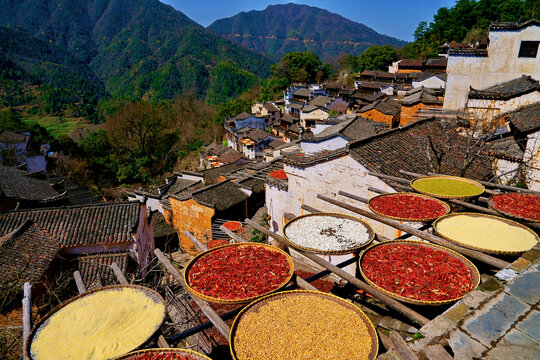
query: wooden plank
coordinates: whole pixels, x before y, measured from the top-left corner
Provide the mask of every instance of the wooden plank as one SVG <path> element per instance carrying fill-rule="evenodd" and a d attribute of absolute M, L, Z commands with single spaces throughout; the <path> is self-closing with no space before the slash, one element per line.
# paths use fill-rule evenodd
<path fill-rule="evenodd" d="M 426 356 L 428 360 L 453 360 L 454 358 L 445 350 L 443 346 L 439 344 L 434 344 L 436 345 L 430 345 L 426 346 L 423 350 L 424 355 Z"/>
<path fill-rule="evenodd" d="M 25 349 L 27 343 L 28 337 L 31 331 L 32 325 L 32 294 L 31 285 L 29 282 L 25 282 L 23 288 L 22 313 L 22 328 L 23 334 L 22 332 L 23 340 L 22 344 L 23 354 L 23 359 L 27 359 L 24 349 Z"/>
<path fill-rule="evenodd" d="M 190 232 L 186 230 L 184 233 L 197 247 L 199 250 L 203 251 L 203 252 L 208 250 L 207 246 L 202 243 Z"/>
<path fill-rule="evenodd" d="M 408 345 L 398 332 L 394 331 L 390 331 L 390 338 L 394 345 L 394 350 L 397 354 L 400 360 L 418 360 L 418 357 L 414 353 L 409 347 Z"/>
<path fill-rule="evenodd" d="M 399 302 L 377 290 L 377 289 L 355 277 L 349 273 L 345 271 L 316 255 L 298 250 L 296 249 L 297 252 L 322 266 L 328 270 L 339 276 L 358 288 L 367 292 L 395 310 L 402 314 L 416 323 L 422 326 L 428 323 L 428 319 Z M 248 219 L 245 222 L 252 226 L 258 230 L 272 237 L 279 242 L 285 242 L 286 240 L 281 236 L 270 231 Z"/>
<path fill-rule="evenodd" d="M 114 273 L 119 283 L 123 285 L 128 285 L 129 283 L 128 281 L 115 261 L 111 266 L 110 264 L 110 266 Z"/>
<path fill-rule="evenodd" d="M 377 327 L 377 332 L 382 344 L 386 350 L 387 351 L 389 351 L 393 349 L 394 347 L 393 343 L 390 338 L 389 336 L 384 333 L 378 328 Z M 382 353 L 380 350 L 379 353 Z"/>
<path fill-rule="evenodd" d="M 245 241 L 242 237 L 228 229 L 223 225 L 222 225 L 219 227 L 221 231 L 222 231 L 232 239 L 236 242 L 245 242 Z"/>
<path fill-rule="evenodd" d="M 80 272 L 78 270 L 73 273 L 73 274 L 76 284 L 79 294 L 81 294 L 87 291 L 86 287 L 82 279 Z"/>
<path fill-rule="evenodd" d="M 305 204 L 301 206 L 301 208 L 312 213 L 317 213 L 322 212 L 322 211 L 312 207 L 308 205 L 305 205 Z"/>
<path fill-rule="evenodd" d="M 298 287 L 304 290 L 319 291 L 319 289 L 318 289 L 302 278 L 296 275 L 295 274 L 294 279 L 295 283 L 299 286 Z"/>
<path fill-rule="evenodd" d="M 289 221 L 295 218 L 296 217 L 292 214 L 287 212 L 288 213 L 284 213 L 283 217 L 287 220 Z"/>
<path fill-rule="evenodd" d="M 500 269 L 507 267 L 510 263 L 480 252 L 458 246 L 442 238 L 401 223 L 400 222 L 359 208 L 323 195 L 318 194 L 317 197 L 320 199 L 341 207 L 348 210 L 372 219 L 395 228 L 416 236 L 423 239 L 451 249 L 469 257 L 477 260 Z M 339 191 L 338 194 L 360 201 L 365 201 L 365 199 L 349 193 L 341 191 Z"/>
<path fill-rule="evenodd" d="M 228 340 L 230 332 L 230 327 L 221 318 L 209 304 L 193 295 L 186 289 L 185 289 L 189 295 L 197 304 L 206 316 L 214 325 L 219 332 Z M 160 249 L 156 249 L 154 252 L 160 262 L 173 277 L 185 288 L 187 287 L 182 276 L 178 269 L 174 267 L 168 258 L 162 253 Z"/>

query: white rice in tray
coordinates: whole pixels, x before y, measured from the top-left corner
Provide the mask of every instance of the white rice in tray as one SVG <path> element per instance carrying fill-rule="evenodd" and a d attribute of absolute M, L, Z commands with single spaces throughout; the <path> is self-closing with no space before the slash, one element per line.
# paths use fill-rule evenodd
<path fill-rule="evenodd" d="M 308 216 L 294 221 L 285 228 L 285 235 L 290 241 L 303 247 L 325 251 L 339 251 L 357 247 L 368 242 L 370 238 L 367 228 L 362 223 L 350 219 L 324 215 L 318 216 Z"/>

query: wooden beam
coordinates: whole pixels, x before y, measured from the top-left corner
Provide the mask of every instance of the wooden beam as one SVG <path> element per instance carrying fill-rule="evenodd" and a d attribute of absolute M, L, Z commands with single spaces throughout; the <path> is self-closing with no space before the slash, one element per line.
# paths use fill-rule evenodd
<path fill-rule="evenodd" d="M 312 213 L 317 213 L 322 212 L 322 211 L 312 207 L 308 205 L 305 205 L 305 204 L 301 206 L 301 208 Z"/>
<path fill-rule="evenodd" d="M 207 246 L 202 243 L 190 232 L 186 230 L 184 233 L 197 247 L 197 248 L 203 252 L 208 250 Z"/>
<path fill-rule="evenodd" d="M 110 264 L 110 266 L 114 273 L 119 283 L 123 285 L 128 285 L 129 283 L 128 281 L 115 261 L 111 266 Z"/>
<path fill-rule="evenodd" d="M 87 291 L 86 287 L 82 279 L 80 272 L 78 270 L 73 273 L 73 274 L 76 284 L 79 294 L 81 294 Z"/>
<path fill-rule="evenodd" d="M 397 354 L 400 360 L 418 360 L 418 357 L 414 353 L 409 347 L 408 345 L 398 332 L 394 331 L 390 331 L 390 338 L 394 345 L 394 350 Z"/>
<path fill-rule="evenodd" d="M 27 341 L 32 328 L 32 294 L 31 285 L 29 282 L 25 282 L 23 288 L 22 313 L 22 335 L 23 339 L 22 344 L 23 359 L 27 360 L 28 359 L 25 355 L 24 349 L 26 348 Z"/>
<path fill-rule="evenodd" d="M 319 291 L 319 289 L 318 289 L 302 278 L 297 275 L 296 274 L 293 278 L 298 287 L 304 290 Z"/>
<path fill-rule="evenodd" d="M 317 197 L 320 199 L 348 210 L 372 219 L 395 228 L 406 232 L 431 242 L 451 249 L 469 257 L 500 269 L 507 267 L 509 263 L 486 254 L 473 250 L 458 246 L 444 239 L 424 231 L 419 230 L 410 226 L 374 213 L 365 210 L 334 199 L 323 195 L 318 194 Z M 365 199 L 349 193 L 341 191 L 339 191 L 338 194 L 360 201 L 365 201 Z"/>
<path fill-rule="evenodd" d="M 230 328 L 209 304 L 193 295 L 186 289 L 186 285 L 183 278 L 181 274 L 177 268 L 173 266 L 169 259 L 163 254 L 160 249 L 156 249 L 154 252 L 157 257 L 159 261 L 165 268 L 185 290 L 189 295 L 196 303 L 209 320 L 213 323 L 216 328 L 224 337 L 228 341 L 230 333 Z"/>
<path fill-rule="evenodd" d="M 377 290 L 377 289 L 355 277 L 349 273 L 345 271 L 316 255 L 296 249 L 296 251 L 330 271 L 339 276 L 358 288 L 370 294 L 398 312 L 402 314 L 416 323 L 423 326 L 429 322 L 430 320 L 399 302 Z M 246 218 L 246 223 L 250 224 L 253 227 L 280 242 L 286 243 L 285 238 L 266 229 Z"/>
<path fill-rule="evenodd" d="M 294 215 L 290 213 L 287 212 L 283 214 L 283 217 L 287 220 L 289 221 L 295 218 L 295 215 Z"/>
<path fill-rule="evenodd" d="M 436 345 L 429 345 L 424 348 L 423 351 L 424 354 L 428 360 L 453 360 L 454 358 L 445 350 L 443 346 L 439 344 L 434 344 Z"/>
<path fill-rule="evenodd" d="M 380 173 L 370 171 L 369 173 L 368 171 L 368 175 L 374 176 L 380 178 L 391 180 L 392 180 L 399 183 L 408 184 L 410 183 L 410 180 L 409 180 L 402 178 L 388 175 Z"/>
<path fill-rule="evenodd" d="M 223 225 L 222 225 L 219 227 L 221 231 L 222 231 L 232 239 L 236 242 L 245 242 L 245 241 L 242 237 L 228 229 Z"/>

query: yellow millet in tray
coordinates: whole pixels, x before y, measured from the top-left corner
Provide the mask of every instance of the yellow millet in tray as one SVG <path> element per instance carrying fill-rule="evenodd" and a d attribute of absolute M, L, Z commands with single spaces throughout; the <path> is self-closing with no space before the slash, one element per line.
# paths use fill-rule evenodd
<path fill-rule="evenodd" d="M 498 253 L 518 253 L 526 251 L 530 249 L 537 244 L 538 238 L 531 230 L 522 225 L 506 219 L 488 215 L 465 213 L 448 215 L 439 219 L 434 225 L 436 232 L 440 235 L 454 242 L 470 248 L 479 249 L 487 252 Z"/>
<path fill-rule="evenodd" d="M 33 338 L 30 350 L 32 360 L 93 360 L 110 359 L 130 351 L 139 346 L 151 336 L 163 320 L 164 310 L 164 305 L 154 300 L 143 291 L 130 288 L 99 291 L 80 298 L 59 309 L 42 325 Z"/>

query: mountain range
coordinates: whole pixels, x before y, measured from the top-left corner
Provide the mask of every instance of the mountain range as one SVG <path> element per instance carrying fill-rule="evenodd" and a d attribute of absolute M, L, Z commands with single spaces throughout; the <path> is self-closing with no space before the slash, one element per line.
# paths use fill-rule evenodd
<path fill-rule="evenodd" d="M 49 0 L 0 0 L 0 25 L 14 31 L 22 31 L 38 39 L 46 41 L 70 52 L 75 59 L 87 65 L 104 84 L 107 92 L 114 96 L 130 98 L 148 98 L 155 99 L 172 98 L 176 94 L 191 90 L 201 97 L 209 92 L 214 84 L 219 85 L 228 74 L 223 71 L 213 71 L 219 63 L 228 69 L 232 67 L 235 78 L 247 77 L 246 84 L 252 84 L 253 77 L 267 77 L 272 63 L 267 57 L 225 39 L 201 26 L 180 12 L 156 0 L 71 0 L 67 1 Z M 9 60 L 19 65 L 8 53 Z"/>
<path fill-rule="evenodd" d="M 221 19 L 214 22 L 208 28 L 246 47 L 268 55 L 277 60 L 289 52 L 296 51 L 313 51 L 324 61 L 341 54 L 359 55 L 370 46 L 387 44 L 397 48 L 405 45 L 404 41 L 388 36 L 380 34 L 363 24 L 349 20 L 340 15 L 312 6 L 290 3 L 282 5 L 271 5 L 261 11 L 252 10 L 247 12 L 242 12 L 232 17 Z"/>

